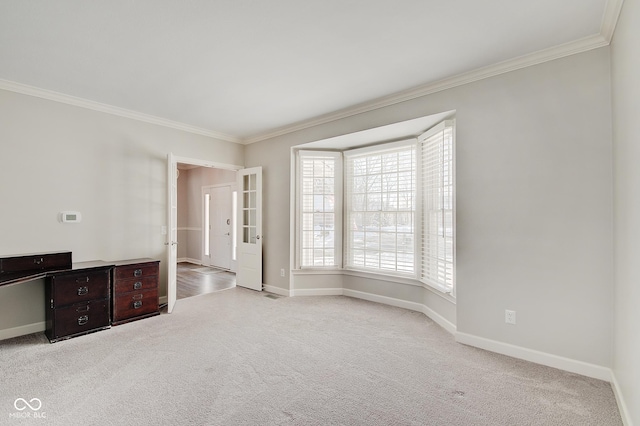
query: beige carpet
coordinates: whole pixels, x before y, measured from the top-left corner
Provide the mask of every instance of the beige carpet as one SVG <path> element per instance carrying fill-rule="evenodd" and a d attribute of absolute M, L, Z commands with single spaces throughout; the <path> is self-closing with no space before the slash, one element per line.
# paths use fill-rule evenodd
<path fill-rule="evenodd" d="M 610 384 L 454 343 L 453 337 L 420 313 L 345 297 L 268 298 L 265 294 L 237 288 L 178 301 L 174 312 L 51 345 L 41 333 L 0 342 L 0 424 L 115 425 L 484 425 L 622 425 Z M 23 401 L 33 401 L 28 408 Z"/>

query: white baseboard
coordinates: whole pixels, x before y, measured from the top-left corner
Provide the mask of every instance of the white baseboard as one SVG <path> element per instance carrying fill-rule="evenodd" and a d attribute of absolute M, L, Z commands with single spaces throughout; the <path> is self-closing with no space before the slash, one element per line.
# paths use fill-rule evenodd
<path fill-rule="evenodd" d="M 46 327 L 46 322 L 38 322 L 36 323 L 30 324 L 7 329 L 0 330 L 0 340 L 3 340 L 24 335 L 45 331 Z"/>
<path fill-rule="evenodd" d="M 289 297 L 290 295 L 290 291 L 286 289 L 279 287 L 268 285 L 264 285 L 264 291 L 278 295 Z"/>
<path fill-rule="evenodd" d="M 522 347 L 506 343 L 480 337 L 465 333 L 456 332 L 455 337 L 457 342 L 520 359 L 578 374 L 610 382 L 611 378 L 611 369 L 604 367 L 580 361 Z"/>
<path fill-rule="evenodd" d="M 290 291 L 291 296 L 330 296 L 343 295 L 343 288 L 317 288 L 315 289 L 295 289 Z"/>
<path fill-rule="evenodd" d="M 620 388 L 614 372 L 612 370 L 610 380 L 611 384 L 614 394 L 620 413 L 624 426 L 633 426 L 632 420 L 623 396 L 622 390 Z"/>
<path fill-rule="evenodd" d="M 279 287 L 265 286 L 265 290 L 277 294 L 288 296 L 315 296 L 342 295 L 402 308 L 423 313 L 437 324 L 454 336 L 457 342 L 501 354 L 547 366 L 613 383 L 611 369 L 604 367 L 543 352 L 534 350 L 465 333 L 457 332 L 456 325 L 452 323 L 442 316 L 423 304 L 360 291 L 341 288 L 296 289 L 288 291 Z M 614 391 L 622 411 L 626 411 L 619 389 L 615 389 L 614 383 Z M 626 426 L 631 426 L 631 421 L 627 420 Z"/>
<path fill-rule="evenodd" d="M 315 289 L 298 289 L 291 291 L 291 296 L 315 296 L 342 295 L 397 307 L 419 312 L 424 314 L 451 334 L 455 334 L 456 330 L 456 326 L 434 311 L 421 303 L 407 301 L 400 299 L 354 290 L 339 288 L 317 288 Z"/>
<path fill-rule="evenodd" d="M 184 258 L 179 258 L 177 259 L 177 263 L 189 263 L 197 265 L 203 265 L 201 260 L 186 257 Z"/>
<path fill-rule="evenodd" d="M 352 297 L 406 309 L 423 313 L 432 320 L 451 334 L 455 334 L 456 326 L 434 311 L 422 304 L 415 302 L 411 302 L 399 299 L 354 290 L 344 289 L 343 292 L 344 296 Z"/>
<path fill-rule="evenodd" d="M 451 334 L 455 336 L 457 329 L 456 325 L 452 323 L 448 320 L 425 305 L 422 305 L 422 313 L 423 313 L 441 327 Z"/>
<path fill-rule="evenodd" d="M 168 296 L 160 296 L 159 299 L 159 303 L 160 305 L 165 304 L 169 303 L 168 302 Z"/>
<path fill-rule="evenodd" d="M 375 302 L 419 312 L 423 312 L 424 305 L 417 303 L 375 294 L 353 290 L 347 289 L 343 289 L 343 295 L 356 298 L 370 301 Z"/>

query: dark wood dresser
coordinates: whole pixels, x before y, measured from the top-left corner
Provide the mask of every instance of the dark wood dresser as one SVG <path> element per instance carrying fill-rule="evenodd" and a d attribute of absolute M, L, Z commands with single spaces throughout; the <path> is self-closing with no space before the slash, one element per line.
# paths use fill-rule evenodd
<path fill-rule="evenodd" d="M 112 324 L 117 325 L 152 316 L 159 315 L 158 291 L 159 277 L 159 261 L 146 258 L 113 262 L 113 269 Z"/>
<path fill-rule="evenodd" d="M 101 261 L 94 262 L 84 262 L 73 264 L 71 269 L 47 274 L 45 288 L 46 312 L 45 310 L 46 324 L 45 334 L 52 343 L 61 340 L 96 331 L 105 329 L 110 327 L 110 311 L 111 265 Z"/>

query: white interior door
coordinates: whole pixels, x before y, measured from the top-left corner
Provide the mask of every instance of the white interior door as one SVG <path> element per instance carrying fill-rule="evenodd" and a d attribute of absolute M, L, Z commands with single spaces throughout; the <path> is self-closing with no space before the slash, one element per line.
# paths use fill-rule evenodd
<path fill-rule="evenodd" d="M 168 167 L 167 179 L 168 183 L 167 203 L 168 209 L 167 215 L 168 226 L 167 240 L 165 244 L 167 247 L 167 265 L 168 277 L 167 292 L 168 312 L 171 313 L 176 303 L 177 281 L 176 271 L 177 267 L 177 173 L 177 163 L 173 154 L 169 152 L 167 161 Z"/>
<path fill-rule="evenodd" d="M 238 173 L 238 218 L 237 269 L 236 284 L 253 290 L 262 291 L 262 245 L 263 241 L 262 230 L 262 167 L 242 169 Z"/>
<path fill-rule="evenodd" d="M 209 240 L 210 266 L 213 266 L 225 269 L 230 269 L 231 265 L 232 235 L 232 203 L 231 186 L 222 186 L 220 187 L 210 187 L 207 192 L 210 194 L 209 201 Z"/>

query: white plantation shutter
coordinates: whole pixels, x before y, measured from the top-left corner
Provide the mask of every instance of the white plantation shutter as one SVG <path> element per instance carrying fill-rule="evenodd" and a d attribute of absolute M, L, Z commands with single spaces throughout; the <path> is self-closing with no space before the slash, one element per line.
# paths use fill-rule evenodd
<path fill-rule="evenodd" d="M 345 230 L 345 265 L 350 268 L 381 272 L 408 274 L 415 274 L 415 237 L 416 179 L 416 140 L 358 149 L 345 152 L 345 201 L 346 207 Z"/>
<path fill-rule="evenodd" d="M 455 283 L 455 270 L 454 266 L 455 258 L 455 190 L 454 179 L 455 175 L 454 164 L 454 121 L 445 121 L 427 132 L 419 138 L 421 154 L 422 190 L 422 219 L 421 224 L 422 232 L 421 281 L 438 289 L 453 294 Z"/>
<path fill-rule="evenodd" d="M 299 208 L 298 223 L 299 264 L 300 268 L 311 267 L 336 267 L 341 265 L 341 231 L 340 220 L 342 212 L 341 173 L 341 154 L 336 152 L 308 151 L 299 151 L 298 172 L 299 191 L 298 198 Z"/>

